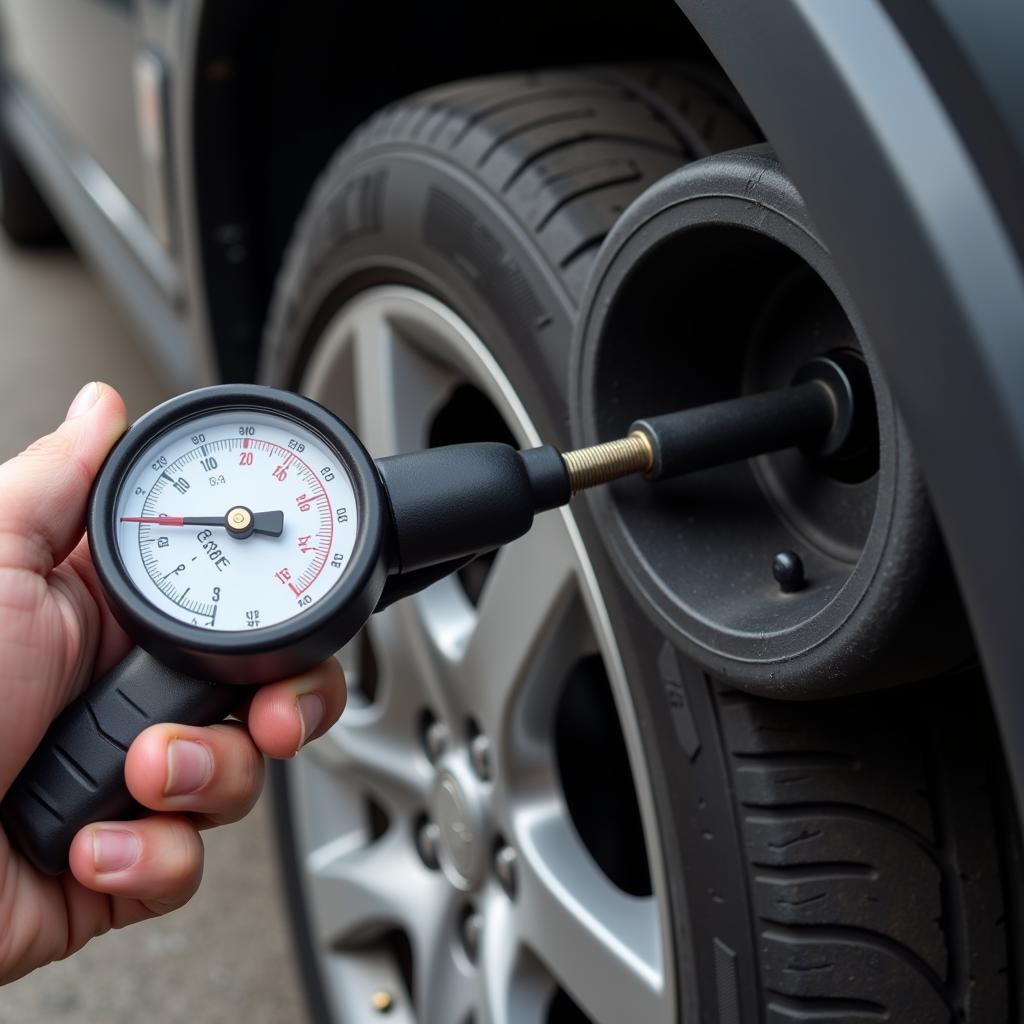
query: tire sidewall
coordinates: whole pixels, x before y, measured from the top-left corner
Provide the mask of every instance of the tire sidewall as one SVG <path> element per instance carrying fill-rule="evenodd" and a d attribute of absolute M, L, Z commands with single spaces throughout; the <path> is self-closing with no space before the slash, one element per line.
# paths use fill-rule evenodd
<path fill-rule="evenodd" d="M 418 288 L 449 306 L 473 328 L 502 366 L 541 434 L 555 443 L 568 444 L 569 341 L 575 316 L 569 297 L 508 212 L 458 166 L 395 145 L 347 154 L 325 175 L 301 221 L 280 292 L 288 299 L 276 302 L 265 341 L 261 380 L 295 388 L 325 327 L 348 300 L 376 285 L 405 285 Z M 513 274 L 530 289 L 530 302 L 543 310 L 538 329 L 526 329 L 522 316 L 508 322 L 509 297 L 500 287 Z M 351 182 L 383 181 L 354 231 L 346 217 L 350 214 Z M 431 219 L 430 208 L 448 203 L 458 214 L 432 232 L 425 223 Z M 438 248 L 438 242 L 462 249 L 456 263 Z M 449 236 L 437 238 L 447 228 Z"/>

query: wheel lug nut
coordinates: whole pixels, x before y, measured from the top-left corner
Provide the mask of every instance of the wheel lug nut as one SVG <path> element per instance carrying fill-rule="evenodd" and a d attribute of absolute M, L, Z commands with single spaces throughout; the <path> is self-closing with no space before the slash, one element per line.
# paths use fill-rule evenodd
<path fill-rule="evenodd" d="M 416 837 L 416 844 L 417 850 L 422 860 L 427 867 L 435 870 L 439 867 L 438 851 L 441 835 L 439 826 L 435 823 L 430 821 L 424 821 L 418 829 Z"/>
<path fill-rule="evenodd" d="M 470 960 L 475 961 L 478 952 L 483 923 L 482 916 L 477 911 L 467 908 L 462 917 L 460 924 L 460 935 L 466 953 Z"/>
<path fill-rule="evenodd" d="M 475 772 L 482 781 L 489 781 L 491 777 L 491 743 L 484 734 L 476 734 L 470 742 L 470 759 Z"/>
<path fill-rule="evenodd" d="M 516 850 L 508 845 L 500 845 L 496 851 L 494 859 L 494 870 L 499 881 L 509 897 L 514 897 L 516 888 L 517 862 L 518 856 Z"/>
<path fill-rule="evenodd" d="M 424 734 L 424 743 L 427 754 L 431 761 L 437 761 L 444 752 L 447 746 L 449 737 L 447 727 L 441 722 L 435 719 L 426 727 Z"/>

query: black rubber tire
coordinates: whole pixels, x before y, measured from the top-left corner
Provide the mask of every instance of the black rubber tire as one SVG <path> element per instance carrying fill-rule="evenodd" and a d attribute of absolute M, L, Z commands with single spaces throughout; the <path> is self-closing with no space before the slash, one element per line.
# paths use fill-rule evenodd
<path fill-rule="evenodd" d="M 719 720 L 731 768 L 741 833 L 748 859 L 767 1021 L 843 1019 L 854 1024 L 878 1021 L 1012 1021 L 1008 989 L 1009 961 L 999 849 L 999 777 L 998 741 L 987 714 L 981 677 L 826 703 L 798 704 L 753 700 L 732 692 L 718 694 Z"/>
<path fill-rule="evenodd" d="M 997 828 L 999 764 L 979 678 L 820 704 L 774 704 L 720 688 L 665 641 L 616 580 L 594 522 L 581 519 L 634 687 L 670 874 L 680 1000 L 684 1021 L 753 1022 L 1001 1022 L 1015 1019 L 1009 993 L 1008 912 L 1000 878 L 1021 876 L 1010 844 Z M 295 387 L 321 328 L 346 299 L 375 283 L 410 283 L 440 297 L 484 337 L 543 434 L 555 443 L 567 442 L 568 344 L 589 265 L 607 231 L 634 196 L 668 170 L 704 154 L 755 141 L 755 130 L 726 86 L 692 72 L 660 65 L 501 76 L 437 88 L 392 105 L 359 130 L 324 172 L 299 223 L 276 290 L 263 350 L 263 380 Z M 274 771 L 277 825 L 302 965 L 315 1018 L 328 1020 L 299 893 L 283 769 Z"/>
<path fill-rule="evenodd" d="M 53 215 L 3 129 L 0 126 L 0 226 L 9 240 L 19 246 L 31 247 L 55 244 L 64 241 L 64 236 Z"/>

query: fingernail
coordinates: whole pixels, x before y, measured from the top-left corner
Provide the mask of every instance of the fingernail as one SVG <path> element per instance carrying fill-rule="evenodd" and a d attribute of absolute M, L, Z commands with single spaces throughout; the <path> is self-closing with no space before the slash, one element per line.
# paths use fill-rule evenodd
<path fill-rule="evenodd" d="M 303 746 L 309 737 L 312 737 L 323 718 L 325 713 L 325 705 L 322 697 L 318 693 L 312 692 L 298 696 L 296 703 L 302 727 L 298 748 Z"/>
<path fill-rule="evenodd" d="M 108 829 L 98 829 L 93 832 L 93 847 L 94 869 L 99 873 L 110 873 L 126 869 L 137 861 L 140 851 L 140 845 L 136 835 L 128 831 Z"/>
<path fill-rule="evenodd" d="M 196 792 L 208 782 L 213 773 L 213 761 L 209 750 L 205 745 L 192 741 L 176 739 L 169 742 L 167 750 L 167 778 L 164 792 L 165 796 L 183 795 Z"/>
<path fill-rule="evenodd" d="M 65 420 L 70 420 L 87 412 L 98 401 L 100 394 L 100 385 L 96 382 L 90 382 L 79 391 L 68 410 Z"/>

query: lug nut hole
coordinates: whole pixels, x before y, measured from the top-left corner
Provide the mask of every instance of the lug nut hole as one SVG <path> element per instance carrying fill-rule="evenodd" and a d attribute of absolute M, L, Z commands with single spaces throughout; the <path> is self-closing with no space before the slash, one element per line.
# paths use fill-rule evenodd
<path fill-rule="evenodd" d="M 424 752 L 431 763 L 436 763 L 447 749 L 450 743 L 450 736 L 447 728 L 428 708 L 422 712 L 420 719 L 420 734 Z"/>
<path fill-rule="evenodd" d="M 424 815 L 417 820 L 415 828 L 415 840 L 417 851 L 425 866 L 432 870 L 439 870 L 439 850 L 441 835 L 439 826 Z"/>
<path fill-rule="evenodd" d="M 492 747 L 489 739 L 482 731 L 475 719 L 469 718 L 466 727 L 470 759 L 475 774 L 483 781 L 491 781 L 493 769 L 492 760 Z"/>
<path fill-rule="evenodd" d="M 461 945 L 467 957 L 471 963 L 475 963 L 478 955 L 483 924 L 483 917 L 472 905 L 467 905 L 460 914 L 458 927 Z"/>
<path fill-rule="evenodd" d="M 510 900 L 515 898 L 517 887 L 518 863 L 518 853 L 503 837 L 499 835 L 494 843 L 493 864 L 495 875 Z"/>

